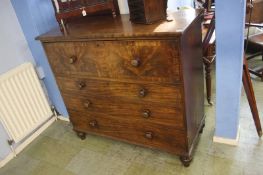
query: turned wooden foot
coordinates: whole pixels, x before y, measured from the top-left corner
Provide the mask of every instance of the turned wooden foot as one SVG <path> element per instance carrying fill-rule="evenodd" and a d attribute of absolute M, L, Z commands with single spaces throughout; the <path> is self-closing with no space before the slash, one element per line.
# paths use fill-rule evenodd
<path fill-rule="evenodd" d="M 113 18 L 116 18 L 117 16 L 115 10 L 113 8 L 112 13 Z"/>
<path fill-rule="evenodd" d="M 86 133 L 82 132 L 78 132 L 78 130 L 76 133 L 78 137 L 82 140 L 84 140 L 86 137 Z"/>
<path fill-rule="evenodd" d="M 203 130 L 205 126 L 205 124 L 204 122 L 199 132 L 201 135 L 203 132 Z"/>
<path fill-rule="evenodd" d="M 215 104 L 210 100 L 212 99 L 207 99 L 209 105 L 212 106 Z"/>
<path fill-rule="evenodd" d="M 189 167 L 192 160 L 192 157 L 190 156 L 180 156 L 180 160 L 184 166 L 185 167 Z"/>

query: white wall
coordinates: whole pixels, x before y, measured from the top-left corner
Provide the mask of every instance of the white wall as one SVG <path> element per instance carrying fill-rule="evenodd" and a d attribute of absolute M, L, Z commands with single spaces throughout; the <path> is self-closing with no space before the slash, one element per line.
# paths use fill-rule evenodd
<path fill-rule="evenodd" d="M 0 32 L 0 75 L 9 70 L 19 65 L 24 62 L 29 61 L 34 63 L 33 58 L 28 46 L 17 18 L 13 8 L 10 0 L 0 0 L 0 19 L 1 23 Z M 11 151 L 7 143 L 8 138 L 6 133 L 2 125 L 0 123 L 0 161 L 8 155 Z"/>

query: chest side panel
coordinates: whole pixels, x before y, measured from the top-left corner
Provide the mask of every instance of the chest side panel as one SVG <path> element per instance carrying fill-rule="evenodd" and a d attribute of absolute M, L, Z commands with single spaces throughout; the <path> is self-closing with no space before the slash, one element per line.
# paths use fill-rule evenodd
<path fill-rule="evenodd" d="M 204 117 L 204 81 L 203 70 L 202 47 L 201 22 L 201 18 L 197 18 L 189 27 L 185 32 L 181 40 L 182 44 L 181 43 L 182 67 L 182 71 L 184 86 L 184 92 L 185 98 L 184 96 L 185 113 L 187 122 L 188 138 L 188 142 L 190 149 L 193 144 L 197 139 L 201 125 L 202 125 Z"/>

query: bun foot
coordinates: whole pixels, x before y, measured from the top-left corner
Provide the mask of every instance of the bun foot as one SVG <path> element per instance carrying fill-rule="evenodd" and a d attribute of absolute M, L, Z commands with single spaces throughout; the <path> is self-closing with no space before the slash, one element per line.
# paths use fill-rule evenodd
<path fill-rule="evenodd" d="M 76 132 L 77 136 L 82 140 L 85 140 L 86 138 L 86 133 L 82 132 Z"/>
<path fill-rule="evenodd" d="M 199 132 L 201 135 L 203 132 L 203 130 L 205 126 L 205 124 L 204 122 Z"/>
<path fill-rule="evenodd" d="M 209 100 L 208 103 L 211 107 L 212 106 L 215 104 Z"/>
<path fill-rule="evenodd" d="M 259 131 L 258 134 L 259 137 L 262 137 L 262 131 Z"/>
<path fill-rule="evenodd" d="M 189 167 L 192 160 L 192 157 L 190 156 L 180 156 L 180 160 L 184 166 L 185 167 Z"/>

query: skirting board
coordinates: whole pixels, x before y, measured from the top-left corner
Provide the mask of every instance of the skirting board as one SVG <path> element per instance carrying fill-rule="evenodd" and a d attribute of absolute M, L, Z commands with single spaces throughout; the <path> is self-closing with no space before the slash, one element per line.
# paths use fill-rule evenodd
<path fill-rule="evenodd" d="M 10 154 L 2 160 L 0 162 L 0 168 L 1 168 L 5 165 L 11 160 L 18 154 L 28 145 L 37 137 L 46 129 L 55 121 L 56 121 L 57 118 L 55 117 L 53 117 L 48 121 L 35 132 L 30 136 L 23 142 L 18 146 L 15 148 L 14 152 L 10 152 Z"/>
<path fill-rule="evenodd" d="M 231 139 L 225 138 L 214 136 L 213 138 L 213 142 L 218 143 L 220 143 L 230 145 L 237 146 L 239 141 L 240 134 L 239 130 L 240 132 L 240 127 L 239 125 L 236 139 Z"/>
<path fill-rule="evenodd" d="M 70 122 L 69 118 L 65 117 L 61 115 L 60 116 L 59 114 L 58 119 L 63 121 Z"/>

